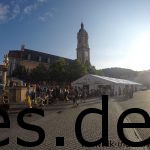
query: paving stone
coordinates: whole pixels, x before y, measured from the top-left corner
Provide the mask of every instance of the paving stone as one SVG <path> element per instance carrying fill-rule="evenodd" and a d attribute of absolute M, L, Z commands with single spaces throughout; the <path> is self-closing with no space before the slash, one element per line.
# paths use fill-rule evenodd
<path fill-rule="evenodd" d="M 30 148 L 17 145 L 17 137 L 18 137 L 26 141 L 34 141 L 38 139 L 38 135 L 36 132 L 32 131 L 25 130 L 19 127 L 16 122 L 16 117 L 18 116 L 10 116 L 11 124 L 12 124 L 10 130 L 6 129 L 0 129 L 1 133 L 0 138 L 1 140 L 9 136 L 10 136 L 10 142 L 7 146 L 0 147 L 0 150 L 35 150 L 90 150 L 95 150 L 93 149 L 99 150 L 108 149 L 106 150 L 112 149 L 110 150 L 123 149 L 131 149 L 124 146 L 126 145 L 121 145 L 121 141 L 119 139 L 117 135 L 117 121 L 120 115 L 116 110 L 116 103 L 109 101 L 109 111 L 108 116 L 109 118 L 108 123 L 109 129 L 108 127 L 109 143 L 110 147 L 105 147 L 99 146 L 90 148 L 88 147 L 83 147 L 79 142 L 76 137 L 75 132 L 75 123 L 78 116 L 82 111 L 88 108 L 95 108 L 102 109 L 101 102 L 98 98 L 94 101 L 89 101 L 89 103 L 85 103 L 80 105 L 76 108 L 72 108 L 72 105 L 66 105 L 61 107 L 63 107 L 61 111 L 62 112 L 56 113 L 61 110 L 54 111 L 50 111 L 50 107 L 53 107 L 53 106 L 50 106 L 45 112 L 45 117 L 38 116 L 34 114 L 33 117 L 29 118 L 30 117 L 25 117 L 25 121 L 31 123 L 40 127 L 45 131 L 45 139 L 42 144 L 39 145 L 35 147 Z M 85 140 L 89 141 L 89 142 L 97 140 L 102 137 L 102 116 L 97 114 L 90 114 L 86 116 L 85 116 L 83 120 L 81 128 L 82 128 L 82 134 Z M 56 146 L 56 137 L 64 137 L 64 146 Z M 57 107 L 57 105 L 54 106 L 55 107 Z M 2 121 L 1 117 L 0 121 Z"/>

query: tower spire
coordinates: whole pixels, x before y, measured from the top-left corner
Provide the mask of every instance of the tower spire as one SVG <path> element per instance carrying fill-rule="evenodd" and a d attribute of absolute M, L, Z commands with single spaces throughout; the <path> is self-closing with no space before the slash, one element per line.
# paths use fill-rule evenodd
<path fill-rule="evenodd" d="M 81 28 L 77 34 L 77 50 L 76 48 L 77 52 L 77 59 L 81 61 L 80 62 L 83 64 L 87 64 L 86 63 L 90 64 L 90 49 L 88 43 L 88 34 L 84 28 L 83 22 L 81 22 Z"/>
<path fill-rule="evenodd" d="M 82 21 L 81 23 L 81 29 L 85 28 L 84 27 L 84 25 Z"/>

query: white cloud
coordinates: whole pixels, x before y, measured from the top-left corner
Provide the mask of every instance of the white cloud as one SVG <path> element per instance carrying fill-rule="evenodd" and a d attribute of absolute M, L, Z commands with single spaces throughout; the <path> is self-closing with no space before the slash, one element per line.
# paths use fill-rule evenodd
<path fill-rule="evenodd" d="M 51 10 L 45 13 L 39 17 L 39 19 L 40 21 L 45 22 L 54 17 L 54 14 L 56 10 L 55 8 L 51 8 Z"/>
<path fill-rule="evenodd" d="M 35 3 L 36 4 L 29 5 L 24 8 L 24 12 L 25 14 L 29 14 L 36 9 L 37 9 L 38 5 Z"/>
<path fill-rule="evenodd" d="M 0 4 L 0 22 L 3 22 L 7 21 L 9 12 L 9 5 L 6 5 Z"/>
<path fill-rule="evenodd" d="M 37 0 L 37 1 L 42 3 L 43 2 L 47 2 L 47 0 Z"/>
<path fill-rule="evenodd" d="M 53 18 L 53 12 L 49 11 L 50 12 L 47 12 L 41 16 L 39 18 L 40 21 L 45 22 L 51 18 Z"/>
<path fill-rule="evenodd" d="M 25 15 L 31 15 L 32 13 L 32 12 L 36 11 L 42 6 L 44 2 L 47 2 L 47 0 L 36 0 L 28 2 L 29 1 L 23 0 L 13 0 L 8 3 L 9 4 L 0 3 L 0 24 L 3 23 L 9 22 L 10 21 L 20 16 L 20 18 L 24 18 Z M 47 19 L 45 18 L 49 18 L 53 16 L 54 15 L 50 12 L 47 13 L 40 17 L 40 20 L 44 21 L 45 20 Z"/>
<path fill-rule="evenodd" d="M 19 5 L 14 3 L 15 4 L 11 3 L 11 5 L 0 4 L 0 23 L 4 23 L 9 21 L 15 18 L 16 18 L 16 17 L 20 12 L 20 6 Z"/>
<path fill-rule="evenodd" d="M 18 14 L 19 16 L 19 14 L 21 10 L 20 11 L 20 6 L 18 5 L 14 5 L 14 7 L 12 11 L 11 19 L 13 19 L 17 17 Z"/>
<path fill-rule="evenodd" d="M 37 0 L 36 2 L 26 6 L 25 8 L 24 6 L 24 10 L 23 10 L 25 14 L 30 14 L 31 13 L 40 7 L 43 2 L 47 2 L 47 0 Z"/>

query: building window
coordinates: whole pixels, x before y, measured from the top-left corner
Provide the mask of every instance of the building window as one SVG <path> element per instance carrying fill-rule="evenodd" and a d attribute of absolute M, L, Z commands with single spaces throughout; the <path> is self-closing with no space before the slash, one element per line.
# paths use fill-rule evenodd
<path fill-rule="evenodd" d="M 32 59 L 31 58 L 31 54 L 28 54 L 28 60 Z"/>
<path fill-rule="evenodd" d="M 39 62 L 41 62 L 42 58 L 43 57 L 39 56 Z"/>
<path fill-rule="evenodd" d="M 47 63 L 50 63 L 50 58 L 48 58 L 47 61 Z"/>

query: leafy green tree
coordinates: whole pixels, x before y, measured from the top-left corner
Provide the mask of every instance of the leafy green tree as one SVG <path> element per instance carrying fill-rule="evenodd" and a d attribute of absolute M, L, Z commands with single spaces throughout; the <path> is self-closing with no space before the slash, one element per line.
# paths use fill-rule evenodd
<path fill-rule="evenodd" d="M 33 81 L 45 81 L 49 80 L 48 71 L 48 70 L 42 63 L 40 64 L 35 68 L 31 70 L 30 75 L 30 80 Z"/>
<path fill-rule="evenodd" d="M 100 70 L 96 70 L 96 74 L 101 76 L 105 76 L 104 72 L 102 71 L 104 70 L 98 69 Z"/>
<path fill-rule="evenodd" d="M 16 66 L 16 67 L 13 72 L 12 75 L 12 77 L 14 77 L 18 78 L 22 80 L 26 80 L 26 79 L 28 75 L 28 71 L 24 66 L 20 65 Z"/>
<path fill-rule="evenodd" d="M 90 74 L 96 74 L 96 70 L 95 66 L 91 66 L 91 64 L 87 63 L 85 65 L 87 69 L 87 72 Z"/>
<path fill-rule="evenodd" d="M 50 79 L 51 81 L 55 81 L 60 83 L 61 82 L 66 82 L 68 79 L 68 63 L 64 60 L 66 59 L 60 58 L 56 61 L 56 62 L 51 65 L 50 65 L 49 69 L 49 73 Z"/>
<path fill-rule="evenodd" d="M 70 62 L 69 69 L 69 77 L 70 81 L 73 81 L 87 74 L 88 72 L 87 71 L 87 67 L 85 65 L 81 64 L 81 62 L 80 61 L 76 59 L 76 60 L 71 63 Z"/>
<path fill-rule="evenodd" d="M 97 74 L 97 70 L 96 70 L 95 66 L 91 66 L 90 69 L 89 73 L 93 74 Z"/>

